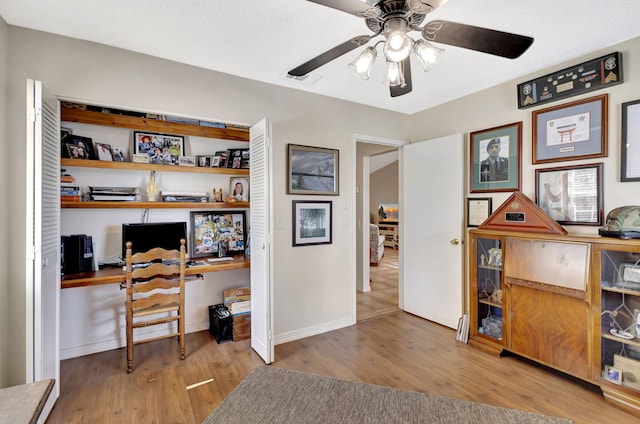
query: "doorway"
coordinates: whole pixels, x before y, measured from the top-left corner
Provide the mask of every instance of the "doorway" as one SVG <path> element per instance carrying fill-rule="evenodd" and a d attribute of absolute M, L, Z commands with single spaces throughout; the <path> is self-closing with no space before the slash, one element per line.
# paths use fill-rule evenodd
<path fill-rule="evenodd" d="M 373 318 L 397 311 L 401 308 L 401 282 L 400 275 L 401 251 L 398 247 L 397 238 L 399 223 L 392 226 L 395 236 L 387 237 L 391 240 L 379 249 L 384 252 L 381 258 L 372 265 L 370 240 L 376 236 L 371 236 L 370 224 L 378 225 L 378 203 L 392 203 L 399 204 L 399 173 L 398 150 L 405 143 L 401 141 L 376 139 L 372 137 L 356 138 L 356 198 L 357 230 L 356 234 L 357 246 L 357 274 L 355 316 L 355 322 Z M 389 234 L 389 227 L 378 228 L 379 235 Z"/>

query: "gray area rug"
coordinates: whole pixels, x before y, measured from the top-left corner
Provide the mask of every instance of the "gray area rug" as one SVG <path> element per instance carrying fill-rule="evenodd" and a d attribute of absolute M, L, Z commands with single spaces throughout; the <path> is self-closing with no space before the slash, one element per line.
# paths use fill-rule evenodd
<path fill-rule="evenodd" d="M 443 397 L 327 377 L 282 369 L 271 366 L 262 366 L 253 371 L 202 423 L 208 424 L 221 423 L 227 424 L 274 423 L 316 424 L 325 423 L 391 423 L 511 424 L 569 424 L 571 420 L 545 416 Z"/>

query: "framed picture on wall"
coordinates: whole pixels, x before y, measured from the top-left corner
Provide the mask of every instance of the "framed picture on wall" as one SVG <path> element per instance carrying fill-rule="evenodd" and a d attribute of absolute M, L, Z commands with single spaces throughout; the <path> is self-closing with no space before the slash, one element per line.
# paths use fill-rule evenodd
<path fill-rule="evenodd" d="M 492 197 L 487 197 L 485 198 L 467 198 L 467 227 L 478 227 L 491 215 L 492 211 Z"/>
<path fill-rule="evenodd" d="M 621 182 L 640 181 L 640 100 L 636 100 L 631 102 L 622 103 L 622 133 L 621 156 Z"/>
<path fill-rule="evenodd" d="M 288 146 L 288 179 L 287 194 L 339 195 L 339 150 L 290 144 Z"/>
<path fill-rule="evenodd" d="M 532 112 L 532 163 L 536 164 L 602 157 L 607 157 L 607 139 L 608 93 L 598 96 L 572 102 L 543 109 Z"/>
<path fill-rule="evenodd" d="M 293 247 L 302 246 L 328 244 L 332 244 L 332 201 L 292 201 L 293 231 Z"/>
<path fill-rule="evenodd" d="M 603 163 L 573 166 L 542 169 L 535 169 L 536 202 L 548 215 L 562 225 L 590 225 L 599 226 L 603 224 Z"/>
<path fill-rule="evenodd" d="M 473 132 L 470 135 L 470 192 L 474 193 L 489 192 L 499 192 L 520 190 L 521 168 L 521 151 L 522 121 L 510 124 Z"/>

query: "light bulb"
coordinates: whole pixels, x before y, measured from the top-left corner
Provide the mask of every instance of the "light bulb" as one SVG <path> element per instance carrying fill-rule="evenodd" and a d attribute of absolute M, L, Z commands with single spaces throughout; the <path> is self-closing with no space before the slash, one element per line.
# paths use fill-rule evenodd
<path fill-rule="evenodd" d="M 377 56 L 376 50 L 372 47 L 367 47 L 355 60 L 348 65 L 349 68 L 354 75 L 363 80 L 368 80 L 375 60 Z"/>
<path fill-rule="evenodd" d="M 436 65 L 440 59 L 441 56 L 444 52 L 444 50 L 436 47 L 428 42 L 424 40 L 419 40 L 414 43 L 413 51 L 421 63 L 423 67 L 425 72 L 429 71 L 432 67 Z"/>
<path fill-rule="evenodd" d="M 393 31 L 387 34 L 387 40 L 384 45 L 383 51 L 385 56 L 388 61 L 396 62 L 400 62 L 407 58 L 411 52 L 413 46 L 413 42 L 404 31 Z"/>
<path fill-rule="evenodd" d="M 386 67 L 386 71 L 383 83 L 389 86 L 400 86 L 402 87 L 406 85 L 403 71 L 402 62 L 397 62 L 387 61 Z"/>

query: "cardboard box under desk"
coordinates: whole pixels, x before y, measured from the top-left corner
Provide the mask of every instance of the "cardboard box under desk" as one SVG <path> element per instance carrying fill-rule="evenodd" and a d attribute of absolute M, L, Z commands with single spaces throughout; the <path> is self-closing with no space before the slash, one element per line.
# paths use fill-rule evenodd
<path fill-rule="evenodd" d="M 244 314 L 233 315 L 233 342 L 247 339 L 251 337 L 251 313 L 242 313 Z"/>

